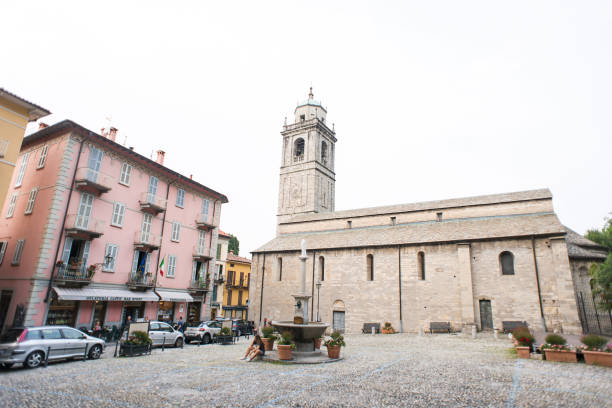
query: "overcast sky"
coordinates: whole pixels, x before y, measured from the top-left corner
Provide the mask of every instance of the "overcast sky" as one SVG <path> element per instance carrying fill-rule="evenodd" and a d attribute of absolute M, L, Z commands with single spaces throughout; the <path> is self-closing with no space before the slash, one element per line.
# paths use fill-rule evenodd
<path fill-rule="evenodd" d="M 455 1 L 285 2 L 254 1 L 104 2 L 13 1 L 1 4 L 0 86 L 55 113 L 43 120 L 51 124 L 68 118 L 96 132 L 110 121 L 119 129 L 118 141 L 149 157 L 158 148 L 166 151 L 166 165 L 228 196 L 230 202 L 223 207 L 221 229 L 238 236 L 243 256 L 274 237 L 283 120 L 292 117 L 297 100 L 305 100 L 310 84 L 328 111 L 328 123 L 336 123 L 336 210 L 451 198 L 550 187 L 556 212 L 564 224 L 583 234 L 589 228 L 600 228 L 612 207 L 611 169 L 612 134 L 612 3 L 608 1 Z"/>

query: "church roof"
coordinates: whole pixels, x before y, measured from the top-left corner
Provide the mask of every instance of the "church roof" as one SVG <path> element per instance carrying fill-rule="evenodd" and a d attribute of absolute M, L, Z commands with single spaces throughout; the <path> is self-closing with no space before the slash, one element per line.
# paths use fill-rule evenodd
<path fill-rule="evenodd" d="M 385 206 L 323 213 L 309 214 L 302 214 L 296 215 L 280 224 L 285 224 L 332 219 L 355 218 L 376 215 L 400 213 L 429 210 L 472 206 L 479 205 L 489 205 L 503 203 L 548 199 L 552 199 L 552 194 L 549 189 L 539 189 L 526 191 L 498 194 L 433 201 Z"/>
<path fill-rule="evenodd" d="M 571 229 L 567 227 L 563 227 L 567 230 L 566 240 L 568 248 L 568 253 L 570 258 L 578 258 L 604 261 L 607 257 L 607 249 L 594 242 L 589 240 Z"/>
<path fill-rule="evenodd" d="M 466 218 L 437 221 L 416 222 L 412 223 L 325 231 L 307 232 L 280 235 L 256 250 L 252 253 L 288 251 L 296 251 L 300 249 L 301 240 L 305 238 L 307 247 L 311 250 L 390 246 L 398 245 L 448 243 L 454 243 L 485 240 L 538 236 L 564 236 L 566 231 L 554 213 L 542 213 Z"/>

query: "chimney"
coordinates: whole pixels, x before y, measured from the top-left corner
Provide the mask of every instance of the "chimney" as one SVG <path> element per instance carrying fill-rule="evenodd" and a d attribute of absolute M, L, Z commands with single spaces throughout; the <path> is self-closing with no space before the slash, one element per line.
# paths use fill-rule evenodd
<path fill-rule="evenodd" d="M 234 254 L 233 250 L 229 250 L 229 254 L 234 255 Z"/>
<path fill-rule="evenodd" d="M 163 150 L 158 150 L 157 153 L 157 157 L 156 162 L 161 165 L 165 164 L 164 163 L 164 159 L 165 153 Z"/>
<path fill-rule="evenodd" d="M 191 173 L 190 175 L 190 179 L 193 179 L 193 175 Z"/>
<path fill-rule="evenodd" d="M 135 148 L 131 146 L 130 145 L 129 150 L 133 151 L 134 149 Z"/>
<path fill-rule="evenodd" d="M 110 127 L 110 130 L 107 136 L 108 138 L 114 142 L 116 141 L 116 137 L 118 129 L 114 127 Z"/>
<path fill-rule="evenodd" d="M 38 130 L 41 130 L 49 126 L 47 123 L 41 122 L 40 121 Z"/>

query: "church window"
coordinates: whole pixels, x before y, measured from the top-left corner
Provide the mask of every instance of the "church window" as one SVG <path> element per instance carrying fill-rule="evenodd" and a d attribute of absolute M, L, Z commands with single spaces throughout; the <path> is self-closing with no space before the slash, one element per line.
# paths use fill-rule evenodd
<path fill-rule="evenodd" d="M 396 225 L 396 217 L 390 217 L 391 221 L 391 225 Z"/>
<path fill-rule="evenodd" d="M 512 253 L 507 251 L 505 251 L 500 254 L 499 258 L 503 276 L 504 275 L 514 275 L 514 257 Z"/>
<path fill-rule="evenodd" d="M 366 277 L 368 281 L 373 281 L 374 277 L 374 267 L 373 256 L 372 254 L 368 254 L 366 258 L 367 270 L 367 275 Z"/>
<path fill-rule="evenodd" d="M 295 141 L 294 146 L 294 160 L 295 162 L 299 161 L 303 161 L 304 157 L 304 155 L 305 143 L 303 138 L 299 138 Z"/>
<path fill-rule="evenodd" d="M 323 256 L 320 256 L 319 259 L 319 277 L 320 281 L 324 281 L 325 279 L 325 260 Z"/>
<path fill-rule="evenodd" d="M 421 280 L 425 280 L 425 256 L 424 252 L 420 251 L 417 256 L 418 266 L 419 279 Z"/>
<path fill-rule="evenodd" d="M 353 221 L 349 220 L 347 222 L 347 228 L 351 229 L 352 227 L 352 222 Z"/>
<path fill-rule="evenodd" d="M 282 281 L 282 258 L 279 257 L 277 260 L 277 263 L 278 281 Z"/>
<path fill-rule="evenodd" d="M 323 165 L 327 166 L 328 160 L 327 142 L 323 141 L 321 147 L 321 161 Z"/>
<path fill-rule="evenodd" d="M 437 219 L 437 221 L 442 221 L 443 214 L 442 212 L 438 212 L 436 213 Z"/>
<path fill-rule="evenodd" d="M 303 113 L 301 116 L 300 114 L 300 119 L 301 121 L 305 121 L 305 116 Z"/>

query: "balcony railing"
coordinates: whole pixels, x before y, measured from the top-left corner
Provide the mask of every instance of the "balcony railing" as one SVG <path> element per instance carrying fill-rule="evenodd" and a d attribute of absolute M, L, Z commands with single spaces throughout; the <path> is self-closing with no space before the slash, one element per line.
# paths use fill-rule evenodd
<path fill-rule="evenodd" d="M 159 197 L 151 193 L 145 192 L 141 194 L 139 202 L 142 211 L 148 212 L 153 214 L 157 214 L 161 212 L 165 211 L 167 203 L 166 199 Z"/>
<path fill-rule="evenodd" d="M 196 226 L 200 229 L 211 229 L 215 228 L 212 218 L 209 214 L 199 214 L 196 218 Z"/>
<path fill-rule="evenodd" d="M 195 279 L 197 280 L 192 280 L 190 283 L 189 289 L 195 291 L 204 291 L 208 290 L 209 285 L 207 279 Z"/>
<path fill-rule="evenodd" d="M 226 285 L 226 287 L 231 288 L 247 288 L 249 287 L 248 282 L 235 282 L 237 283 L 231 282 L 227 282 Z"/>
<path fill-rule="evenodd" d="M 155 250 L 159 248 L 161 244 L 161 236 L 150 232 L 146 233 L 146 232 L 141 231 L 134 234 L 134 244 L 136 248 L 145 251 L 151 251 Z"/>
<path fill-rule="evenodd" d="M 83 168 L 78 168 L 75 177 L 75 185 L 78 190 L 89 192 L 98 195 L 110 191 L 115 179 L 111 176 L 87 167 L 81 167 Z"/>
<path fill-rule="evenodd" d="M 95 268 L 89 267 L 85 265 L 75 264 L 62 265 L 57 265 L 57 272 L 55 276 L 56 283 L 60 285 L 71 286 L 84 286 L 90 283 L 95 273 Z"/>
<path fill-rule="evenodd" d="M 127 283 L 128 286 L 133 289 L 144 289 L 155 286 L 154 285 L 152 273 L 148 272 L 148 273 L 138 271 L 130 273 L 128 282 Z"/>
<path fill-rule="evenodd" d="M 65 226 L 67 236 L 88 240 L 102 236 L 105 225 L 105 221 L 92 218 L 77 214 L 69 214 L 66 219 Z"/>
<path fill-rule="evenodd" d="M 210 248 L 202 247 L 198 246 L 194 246 L 193 249 L 193 258 L 197 260 L 199 259 L 202 260 L 209 260 L 213 258 L 210 255 Z"/>

